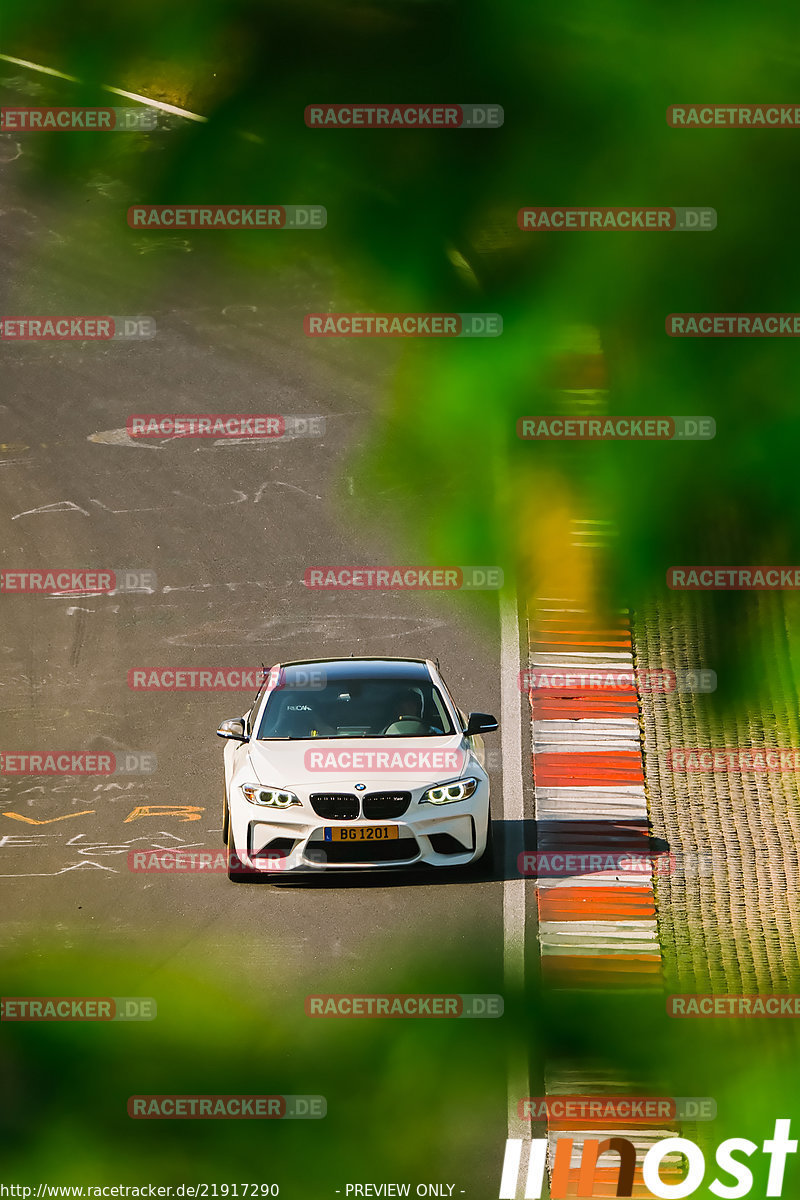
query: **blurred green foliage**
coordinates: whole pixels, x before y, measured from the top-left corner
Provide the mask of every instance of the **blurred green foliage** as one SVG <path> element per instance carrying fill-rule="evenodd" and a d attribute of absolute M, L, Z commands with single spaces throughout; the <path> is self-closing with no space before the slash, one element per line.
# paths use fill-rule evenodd
<path fill-rule="evenodd" d="M 181 233 L 196 257 L 240 273 L 242 287 L 291 268 L 327 281 L 304 308 L 499 312 L 506 330 L 497 340 L 403 343 L 358 473 L 361 500 L 375 519 L 389 505 L 403 516 L 418 559 L 525 566 L 532 589 L 549 545 L 531 557 L 532 515 L 547 508 L 558 480 L 577 517 L 611 518 L 620 533 L 609 549 L 608 592 L 632 603 L 663 588 L 666 568 L 679 562 L 798 562 L 798 357 L 793 340 L 671 340 L 663 324 L 670 311 L 791 311 L 799 309 L 793 188 L 797 131 L 673 130 L 664 112 L 674 102 L 790 101 L 796 93 L 799 55 L 796 11 L 788 5 L 678 4 L 656 11 L 622 0 L 543 7 L 522 0 L 366 3 L 208 1 L 66 8 L 49 0 L 5 0 L 4 50 L 77 76 L 80 85 L 31 75 L 45 90 L 25 103 L 127 103 L 100 89 L 110 83 L 201 112 L 210 119 L 151 135 L 39 135 L 20 172 L 32 193 L 62 207 L 63 226 L 88 256 L 103 247 L 137 297 L 156 296 L 168 276 L 197 269 L 185 257 L 132 256 L 131 242 L 150 237 L 124 225 L 128 203 L 324 203 L 329 215 L 325 231 L 305 234 Z M 331 1178 L 363 1178 L 379 1163 L 382 1178 L 428 1179 L 468 1170 L 494 1183 L 502 1155 L 503 1067 L 507 1044 L 529 1045 L 535 1078 L 544 1058 L 599 1056 L 648 1083 L 655 1094 L 714 1095 L 721 1115 L 698 1139 L 746 1136 L 760 1142 L 797 1107 L 796 1032 L 787 1022 L 668 1022 L 660 999 L 509 997 L 503 1022 L 416 1022 L 303 1024 L 301 996 L 266 988 L 233 997 L 215 976 L 161 971 L 156 984 L 134 960 L 115 962 L 84 949 L 37 972 L 14 960 L 3 963 L 3 994 L 157 994 L 159 1019 L 139 1026 L 9 1025 L 0 1029 L 7 1176 L 69 1182 L 291 1180 L 302 1163 L 306 1195 L 327 1194 Z M 552 375 L 568 329 L 597 330 L 606 364 L 609 413 L 710 415 L 718 422 L 714 443 L 569 445 L 520 443 L 514 431 L 519 415 L 554 412 L 564 401 Z M 128 1094 L 195 1090 L 328 1093 L 329 1117 L 315 1125 L 229 1122 L 130 1122 L 124 1109 Z M 713 234 L 531 234 L 516 229 L 516 210 L 531 205 L 712 205 L 720 222 Z M 331 131 L 306 129 L 302 112 L 309 102 L 499 102 L 506 118 L 500 131 Z M 407 966 L 400 952 L 390 966 L 374 965 L 374 990 L 430 990 L 437 976 L 448 990 L 485 990 L 486 970 L 478 957 Z M 735 635 L 746 596 L 713 599 L 734 654 L 746 651 Z M 88 178 L 110 178 L 106 199 L 85 204 Z M 497 1124 L 497 1163 L 485 1163 L 485 1130 Z M 354 342 L 347 361 L 373 352 Z M 2 63 L 5 78 L 23 69 Z"/>
<path fill-rule="evenodd" d="M 326 280 L 326 308 L 499 312 L 506 322 L 503 337 L 474 341 L 405 343 L 359 469 L 360 498 L 374 517 L 391 500 L 417 546 L 435 559 L 523 566 L 526 585 L 535 592 L 555 551 L 537 544 L 529 513 L 545 508 L 556 476 L 576 516 L 613 520 L 620 534 L 609 549 L 605 594 L 637 601 L 662 590 L 668 565 L 698 562 L 796 562 L 799 500 L 794 462 L 800 427 L 795 397 L 799 363 L 792 339 L 670 339 L 663 324 L 671 311 L 790 311 L 800 308 L 795 265 L 799 238 L 790 186 L 797 134 L 790 130 L 671 130 L 664 115 L 670 103 L 791 100 L 800 59 L 796 18 L 788 6 L 727 4 L 647 10 L 626 0 L 543 9 L 520 0 L 338 4 L 312 0 L 286 5 L 266 0 L 65 10 L 50 0 L 9 0 L 5 15 L 6 48 L 76 76 L 82 84 L 45 81 L 58 103 L 109 103 L 99 84 L 112 83 L 197 110 L 210 119 L 153 135 L 37 135 L 37 159 L 27 170 L 31 185 L 68 195 L 99 170 L 126 186 L 125 199 L 90 212 L 91 238 L 113 238 L 122 261 L 133 238 L 161 236 L 127 230 L 123 215 L 128 202 L 310 202 L 327 206 L 328 228 L 311 234 L 187 233 L 194 254 L 226 262 L 254 280 L 292 264 Z M 517 441 L 517 417 L 563 410 L 565 394 L 553 387 L 552 369 L 565 329 L 596 330 L 608 373 L 604 408 L 619 414 L 710 414 L 718 424 L 713 443 L 536 444 Z M 529 204 L 711 205 L 719 214 L 713 233 L 523 233 L 516 226 L 516 209 Z M 322 130 L 305 128 L 302 111 L 309 102 L 392 101 L 499 102 L 506 114 L 500 130 Z M 721 595 L 713 601 L 722 624 L 733 620 L 748 598 Z M 365 343 L 350 343 L 350 362 L 371 354 Z M 165 270 L 146 255 L 154 289 Z M 319 310 L 320 295 L 309 291 L 307 311 Z M 180 254 L 168 269 L 188 270 Z"/>
<path fill-rule="evenodd" d="M 152 955 L 136 950 L 115 953 L 80 939 L 69 951 L 42 941 L 38 959 L 5 953 L 0 964 L 3 996 L 150 995 L 159 1004 L 156 1020 L 140 1023 L 1 1023 L 3 1180 L 60 1184 L 278 1182 L 283 1196 L 327 1195 L 348 1181 L 459 1181 L 479 1195 L 496 1195 L 505 1142 L 505 1065 L 509 1055 L 530 1069 L 531 1095 L 542 1095 L 542 1066 L 594 1065 L 635 1083 L 638 1095 L 714 1097 L 718 1119 L 684 1129 L 712 1162 L 715 1148 L 726 1136 L 750 1137 L 760 1145 L 772 1132 L 776 1117 L 795 1116 L 800 1090 L 793 1064 L 798 1048 L 797 1023 L 790 1020 L 669 1019 L 661 994 L 565 993 L 530 988 L 524 996 L 501 987 L 496 951 L 481 945 L 429 955 L 398 939 L 391 956 L 377 956 L 354 978 L 349 970 L 314 979 L 313 993 L 502 992 L 506 1009 L 502 1019 L 309 1019 L 304 1014 L 305 986 L 254 982 L 249 971 L 242 971 L 240 989 L 231 988 L 231 963 L 221 954 L 191 968 L 172 963 L 153 972 Z M 328 1114 L 319 1121 L 132 1120 L 125 1109 L 131 1094 L 320 1094 L 327 1097 Z M 790 1159 L 785 1196 L 800 1168 Z M 754 1159 L 759 1196 L 764 1170 Z"/>

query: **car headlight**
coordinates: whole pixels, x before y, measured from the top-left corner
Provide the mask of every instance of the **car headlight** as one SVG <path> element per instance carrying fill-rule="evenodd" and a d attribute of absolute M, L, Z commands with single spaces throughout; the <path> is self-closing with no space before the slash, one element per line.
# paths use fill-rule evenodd
<path fill-rule="evenodd" d="M 264 788 L 253 785 L 242 785 L 242 791 L 248 801 L 252 804 L 280 809 L 284 809 L 294 806 L 299 806 L 301 803 L 297 796 L 288 791 L 274 788 Z"/>
<path fill-rule="evenodd" d="M 429 803 L 439 805 L 446 804 L 463 800 L 473 795 L 480 782 L 472 777 L 438 785 L 427 790 L 421 798 L 420 803 Z"/>

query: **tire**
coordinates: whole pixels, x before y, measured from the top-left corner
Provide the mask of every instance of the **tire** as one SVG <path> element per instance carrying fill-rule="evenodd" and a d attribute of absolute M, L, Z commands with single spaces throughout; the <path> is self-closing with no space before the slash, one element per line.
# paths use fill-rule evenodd
<path fill-rule="evenodd" d="M 229 835 L 230 819 L 227 796 L 224 790 L 223 795 L 223 807 L 222 830 L 222 841 L 224 846 L 227 847 Z"/>
<path fill-rule="evenodd" d="M 488 818 L 486 846 L 481 856 L 468 865 L 465 869 L 469 877 L 476 877 L 489 881 L 495 878 L 495 844 L 491 811 Z"/>
<path fill-rule="evenodd" d="M 255 876 L 254 872 L 244 869 L 237 865 L 232 865 L 232 861 L 238 863 L 235 853 L 236 847 L 232 845 L 234 838 L 232 824 L 228 818 L 227 856 L 227 870 L 228 878 L 231 882 L 242 883 L 250 882 Z"/>

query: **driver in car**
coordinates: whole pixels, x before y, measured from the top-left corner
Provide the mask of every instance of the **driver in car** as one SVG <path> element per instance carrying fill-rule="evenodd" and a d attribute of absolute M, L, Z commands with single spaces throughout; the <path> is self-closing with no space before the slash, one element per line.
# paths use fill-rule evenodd
<path fill-rule="evenodd" d="M 395 718 L 384 730 L 384 736 L 416 736 L 427 735 L 433 732 L 431 726 L 421 719 L 422 701 L 418 693 L 412 690 L 407 690 L 397 699 L 394 705 Z"/>

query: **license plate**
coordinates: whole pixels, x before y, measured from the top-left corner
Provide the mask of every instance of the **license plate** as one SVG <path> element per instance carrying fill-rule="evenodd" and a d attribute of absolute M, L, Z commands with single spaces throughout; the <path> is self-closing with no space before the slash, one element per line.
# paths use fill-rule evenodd
<path fill-rule="evenodd" d="M 390 840 L 399 838 L 399 830 L 397 826 L 379 826 L 361 827 L 325 827 L 324 832 L 324 841 L 366 842 Z"/>

